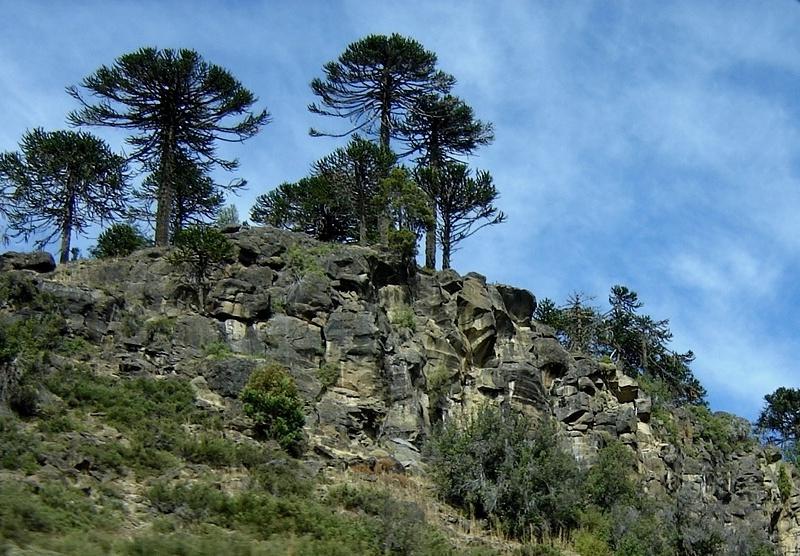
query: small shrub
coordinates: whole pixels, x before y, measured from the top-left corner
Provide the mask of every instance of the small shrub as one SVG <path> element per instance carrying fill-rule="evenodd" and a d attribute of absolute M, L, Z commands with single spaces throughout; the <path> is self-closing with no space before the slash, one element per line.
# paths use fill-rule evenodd
<path fill-rule="evenodd" d="M 216 341 L 205 345 L 203 348 L 203 353 L 205 357 L 216 360 L 225 359 L 233 353 L 227 342 L 221 341 Z"/>
<path fill-rule="evenodd" d="M 0 415 L 0 469 L 22 470 L 26 473 L 32 473 L 38 469 L 37 456 L 41 449 L 41 444 L 38 438 L 24 430 L 20 421 L 11 415 Z"/>
<path fill-rule="evenodd" d="M 443 398 L 447 395 L 452 378 L 452 374 L 443 364 L 435 367 L 433 371 L 426 376 L 427 384 L 427 390 L 430 402 L 434 406 L 439 404 Z"/>
<path fill-rule="evenodd" d="M 527 544 L 522 546 L 515 552 L 515 556 L 563 556 L 564 554 L 560 549 L 554 546 L 546 544 L 540 544 Z"/>
<path fill-rule="evenodd" d="M 285 449 L 291 452 L 298 452 L 303 438 L 302 431 L 305 421 L 302 402 L 293 379 L 280 365 L 271 364 L 253 372 L 241 394 L 245 413 L 254 420 L 256 432 L 262 436 L 274 439 Z"/>
<path fill-rule="evenodd" d="M 792 493 L 793 487 L 792 481 L 786 465 L 780 465 L 779 474 L 777 484 L 780 496 L 783 503 L 787 502 Z"/>
<path fill-rule="evenodd" d="M 233 244 L 215 227 L 203 225 L 192 225 L 182 230 L 176 234 L 174 241 L 175 250 L 169 255 L 168 260 L 171 264 L 184 269 L 189 283 L 194 288 L 201 310 L 205 309 L 205 300 L 209 286 L 208 282 L 212 273 L 226 261 L 233 257 Z"/>
<path fill-rule="evenodd" d="M 392 325 L 398 328 L 406 329 L 412 332 L 416 331 L 416 321 L 414 312 L 412 308 L 406 305 L 404 305 L 389 311 L 389 318 Z"/>
<path fill-rule="evenodd" d="M 504 532 L 523 540 L 533 536 L 540 539 L 549 534 L 559 534 L 570 530 L 577 522 L 581 476 L 574 458 L 559 448 L 554 424 L 546 420 L 534 428 L 528 417 L 485 404 L 466 422 L 448 421 L 432 435 L 428 448 L 434 483 L 445 500 L 468 510 L 476 516 L 496 521 Z"/>
<path fill-rule="evenodd" d="M 128 256 L 135 251 L 150 246 L 151 242 L 142 234 L 140 230 L 131 224 L 123 223 L 119 223 L 111 226 L 105 230 L 98 236 L 97 245 L 89 250 L 91 255 L 97 259 Z"/>
<path fill-rule="evenodd" d="M 341 376 L 341 368 L 338 363 L 326 362 L 320 366 L 317 372 L 317 377 L 322 385 L 323 389 L 327 389 L 335 385 Z"/>
<path fill-rule="evenodd" d="M 307 275 L 312 275 L 325 276 L 325 271 L 319 259 L 333 252 L 334 248 L 331 244 L 322 243 L 317 245 L 308 247 L 296 244 L 289 247 L 284 256 L 288 267 L 299 277 L 303 277 Z"/>
<path fill-rule="evenodd" d="M 632 503 L 636 501 L 640 490 L 635 474 L 635 459 L 633 453 L 619 441 L 613 440 L 599 451 L 597 461 L 590 469 L 587 476 L 586 487 L 590 500 L 600 508 L 609 509 L 615 504 Z"/>
<path fill-rule="evenodd" d="M 173 334 L 176 320 L 175 317 L 158 316 L 149 319 L 144 322 L 144 327 L 147 338 L 151 342 L 159 337 L 166 339 L 170 339 Z"/>
<path fill-rule="evenodd" d="M 605 540 L 585 530 L 580 530 L 574 535 L 573 542 L 575 551 L 581 556 L 612 556 L 613 552 Z"/>

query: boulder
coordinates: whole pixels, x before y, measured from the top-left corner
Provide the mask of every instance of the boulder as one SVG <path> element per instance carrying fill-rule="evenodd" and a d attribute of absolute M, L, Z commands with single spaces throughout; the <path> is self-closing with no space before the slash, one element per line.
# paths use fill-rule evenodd
<path fill-rule="evenodd" d="M 536 300 L 534 296 L 530 291 L 501 284 L 494 286 L 501 296 L 505 305 L 506 310 L 515 322 L 524 326 L 529 325 L 533 314 L 536 309 Z"/>
<path fill-rule="evenodd" d="M 27 253 L 15 252 L 7 252 L 0 255 L 0 271 L 17 270 L 29 270 L 40 273 L 45 273 L 52 272 L 56 267 L 54 259 L 48 252 L 41 251 Z"/>

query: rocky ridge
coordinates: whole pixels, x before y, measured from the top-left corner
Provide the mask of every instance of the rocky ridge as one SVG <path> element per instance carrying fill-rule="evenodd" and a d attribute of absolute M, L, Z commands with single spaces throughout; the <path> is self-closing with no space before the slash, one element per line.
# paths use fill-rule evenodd
<path fill-rule="evenodd" d="M 688 410 L 660 412 L 638 382 L 620 373 L 613 364 L 566 352 L 550 330 L 532 319 L 537 299 L 526 290 L 489 282 L 475 272 L 462 276 L 451 270 L 433 273 L 415 272 L 386 254 L 362 247 L 320 244 L 307 237 L 269 228 L 255 228 L 230 233 L 236 256 L 219 270 L 201 311 L 195 297 L 160 248 L 147 249 L 124 259 L 74 262 L 54 269 L 40 255 L 7 254 L 0 257 L 0 272 L 26 277 L 63 304 L 71 332 L 104 346 L 104 358 L 92 363 L 103 372 L 118 375 L 179 375 L 191 378 L 198 403 L 247 426 L 239 410 L 238 394 L 252 371 L 267 359 L 287 366 L 308 404 L 307 429 L 310 450 L 324 461 L 340 466 L 387 459 L 410 469 L 424 469 L 423 444 L 435 423 L 468 413 L 481 403 L 508 404 L 536 418 L 551 416 L 557 421 L 564 443 L 581 463 L 589 465 L 608 438 L 617 438 L 635 453 L 648 495 L 671 497 L 730 531 L 765 530 L 786 556 L 800 553 L 800 489 L 795 475 L 790 495 L 782 497 L 778 484 L 780 457 L 777 451 L 748 442 L 749 423 L 727 416 L 736 437 L 724 450 L 704 435 Z"/>

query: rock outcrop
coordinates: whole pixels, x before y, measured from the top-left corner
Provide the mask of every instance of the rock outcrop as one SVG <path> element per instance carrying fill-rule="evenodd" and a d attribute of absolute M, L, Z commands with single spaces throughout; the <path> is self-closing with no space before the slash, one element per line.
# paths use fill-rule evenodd
<path fill-rule="evenodd" d="M 741 441 L 723 449 L 704 437 L 688 412 L 655 416 L 652 400 L 633 379 L 620 373 L 613 364 L 565 352 L 551 330 L 532 319 L 537 300 L 529 291 L 489 282 L 479 274 L 412 272 L 387 254 L 355 246 L 328 246 L 302 236 L 269 228 L 255 228 L 229 234 L 236 247 L 235 261 L 220 270 L 202 308 L 177 271 L 166 262 L 164 249 L 147 249 L 124 259 L 74 262 L 54 269 L 41 255 L 0 255 L 0 269 L 13 279 L 23 277 L 61 302 L 72 332 L 107 345 L 107 365 L 115 374 L 182 374 L 191 378 L 199 402 L 222 411 L 237 411 L 239 393 L 251 372 L 267 359 L 287 366 L 307 402 L 307 430 L 311 450 L 320 457 L 346 461 L 389 457 L 408 468 L 423 467 L 422 447 L 436 422 L 466 414 L 482 403 L 510 405 L 536 418 L 554 417 L 566 447 L 587 467 L 608 439 L 618 439 L 635 453 L 648 494 L 675 498 L 731 531 L 765 530 L 786 555 L 800 554 L 800 499 L 797 476 L 790 496 L 780 496 L 778 478 L 781 462 L 774 452 L 747 442 L 748 423 L 729 419 L 742 429 Z"/>

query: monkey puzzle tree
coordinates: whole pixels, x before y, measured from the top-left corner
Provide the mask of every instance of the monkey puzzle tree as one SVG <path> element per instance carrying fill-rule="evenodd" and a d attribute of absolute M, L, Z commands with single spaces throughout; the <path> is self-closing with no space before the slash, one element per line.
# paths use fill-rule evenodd
<path fill-rule="evenodd" d="M 359 130 L 372 134 L 377 130 L 380 144 L 387 150 L 390 146 L 390 138 L 397 135 L 397 127 L 405 118 L 421 95 L 448 92 L 455 81 L 453 77 L 436 69 L 437 57 L 415 40 L 396 34 L 389 35 L 370 35 L 349 45 L 336 61 L 329 62 L 323 66 L 324 79 L 316 78 L 311 83 L 312 92 L 320 98 L 319 103 L 311 103 L 308 108 L 312 113 L 345 118 L 352 122 L 353 127 L 338 136 L 344 136 Z M 311 135 L 335 135 L 311 129 Z"/>
<path fill-rule="evenodd" d="M 38 128 L 23 134 L 19 151 L 0 154 L 0 180 L 3 184 L 5 210 L 11 237 L 23 237 L 26 241 L 32 236 L 41 236 L 35 243 L 40 249 L 60 236 L 60 263 L 69 262 L 71 237 L 73 232 L 82 234 L 87 226 L 109 220 L 121 213 L 126 205 L 126 162 L 121 156 L 114 154 L 102 140 L 88 133 L 69 131 L 46 132 Z"/>
<path fill-rule="evenodd" d="M 137 131 L 126 140 L 134 149 L 130 156 L 140 161 L 158 178 L 155 241 L 157 245 L 169 244 L 171 219 L 177 186 L 177 157 L 184 156 L 205 170 L 217 165 L 229 171 L 237 167 L 238 161 L 222 159 L 217 153 L 216 141 L 240 142 L 253 136 L 268 120 L 268 111 L 252 112 L 256 97 L 222 67 L 207 62 L 194 50 L 143 48 L 120 57 L 110 66 L 103 66 L 82 81 L 80 85 L 100 100 L 94 105 L 74 86 L 67 88 L 69 94 L 79 101 L 83 107 L 69 114 L 69 121 L 76 125 L 108 126 Z"/>
<path fill-rule="evenodd" d="M 334 186 L 334 195 L 346 197 L 358 222 L 358 240 L 361 245 L 366 245 L 370 231 L 376 228 L 374 221 L 380 208 L 376 200 L 380 190 L 381 180 L 389 173 L 389 169 L 395 164 L 396 158 L 392 153 L 381 146 L 355 135 L 346 148 L 341 148 L 315 163 L 314 172 Z"/>
<path fill-rule="evenodd" d="M 756 426 L 767 439 L 780 445 L 788 455 L 792 455 L 796 457 L 797 443 L 800 436 L 800 389 L 781 387 L 771 394 L 764 395 L 765 404 L 756 422 Z"/>
<path fill-rule="evenodd" d="M 244 180 L 235 180 L 227 185 L 221 185 L 215 182 L 203 168 L 184 156 L 176 156 L 172 169 L 175 185 L 170 227 L 170 234 L 172 238 L 188 225 L 204 223 L 215 219 L 224 204 L 226 191 L 234 191 L 247 185 Z M 136 210 L 131 211 L 134 216 L 152 221 L 154 215 L 153 204 L 158 195 L 159 185 L 163 180 L 157 170 L 146 177 L 133 195 L 142 203 Z"/>
<path fill-rule="evenodd" d="M 438 169 L 447 161 L 456 161 L 458 156 L 472 155 L 478 147 L 489 144 L 493 141 L 494 137 L 492 124 L 475 119 L 473 109 L 456 96 L 427 94 L 419 97 L 406 119 L 400 126 L 400 133 L 408 148 L 408 154 L 418 154 L 417 163 L 431 169 L 431 180 L 436 180 Z M 426 232 L 426 267 L 436 268 L 436 216 L 437 209 L 435 196 L 429 195 L 431 212 L 435 215 L 431 226 Z"/>
<path fill-rule="evenodd" d="M 469 169 L 465 164 L 449 162 L 437 170 L 435 177 L 430 168 L 422 168 L 417 171 L 417 181 L 430 197 L 434 199 L 438 208 L 437 238 L 442 248 L 442 269 L 450 268 L 451 255 L 456 245 L 484 227 L 504 222 L 506 218 L 504 213 L 496 208 L 493 203 L 499 196 L 488 171 L 477 171 L 473 178 Z"/>

